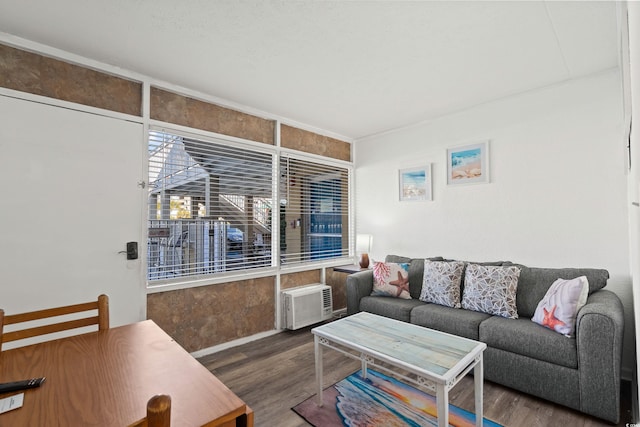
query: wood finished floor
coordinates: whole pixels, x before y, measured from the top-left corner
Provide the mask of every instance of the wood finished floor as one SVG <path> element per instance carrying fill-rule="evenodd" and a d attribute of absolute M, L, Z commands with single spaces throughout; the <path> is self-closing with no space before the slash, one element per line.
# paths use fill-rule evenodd
<path fill-rule="evenodd" d="M 254 410 L 256 427 L 301 427 L 309 425 L 290 408 L 315 394 L 315 379 L 313 337 L 309 327 L 294 331 L 287 331 L 243 345 L 200 358 L 200 362 L 206 367 Z M 558 405 L 524 394 L 485 380 L 484 389 L 484 416 L 508 427 L 526 427 L 533 426 L 548 427 L 613 426 L 611 424 Z M 360 368 L 359 362 L 327 348 L 324 352 L 324 387 L 339 381 Z M 467 410 L 473 410 L 473 379 L 466 377 L 450 391 L 450 402 Z M 631 422 L 630 383 L 624 383 L 622 393 L 622 416 L 618 426 L 625 426 Z"/>

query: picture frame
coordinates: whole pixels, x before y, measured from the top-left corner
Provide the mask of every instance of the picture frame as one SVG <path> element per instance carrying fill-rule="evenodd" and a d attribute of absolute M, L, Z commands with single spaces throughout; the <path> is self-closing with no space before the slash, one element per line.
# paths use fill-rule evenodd
<path fill-rule="evenodd" d="M 399 199 L 401 202 L 408 201 L 428 201 L 432 200 L 432 186 L 431 163 L 429 163 L 425 166 L 402 169 L 399 170 Z"/>
<path fill-rule="evenodd" d="M 489 170 L 489 140 L 476 143 L 453 147 L 447 149 L 447 185 L 455 185 L 481 183 L 490 183 Z"/>

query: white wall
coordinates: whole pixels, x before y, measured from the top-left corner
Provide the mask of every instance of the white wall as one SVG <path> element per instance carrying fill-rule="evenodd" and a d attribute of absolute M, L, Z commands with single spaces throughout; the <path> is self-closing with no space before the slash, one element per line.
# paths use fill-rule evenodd
<path fill-rule="evenodd" d="M 632 129 L 631 134 L 631 172 L 629 176 L 629 198 L 632 203 L 640 204 L 640 3 L 634 2 L 628 2 L 627 7 L 628 11 L 629 37 L 629 69 L 630 87 L 626 88 L 630 96 Z M 637 205 L 630 208 L 631 263 L 631 267 L 633 279 L 633 288 L 634 306 L 638 306 L 640 302 L 640 207 Z M 635 312 L 635 319 L 636 331 L 640 326 L 640 312 Z M 638 403 L 636 399 L 634 409 L 634 414 L 638 422 Z M 640 384 L 636 384 L 635 397 L 640 396 Z M 640 355 L 640 342 L 637 343 L 636 355 Z"/>
<path fill-rule="evenodd" d="M 607 269 L 611 275 L 608 288 L 619 295 L 625 306 L 626 325 L 623 375 L 630 379 L 633 363 L 634 330 L 629 259 L 627 188 L 624 143 L 622 139 L 622 100 L 620 77 L 612 71 L 482 105 L 432 121 L 356 142 L 356 232 L 373 234 L 372 258 L 381 259 L 388 253 L 419 257 L 439 255 L 450 258 L 481 261 L 508 260 L 538 267 L 594 267 Z M 491 183 L 459 186 L 446 186 L 446 147 L 490 139 Z M 398 169 L 422 165 L 432 162 L 433 182 L 433 202 L 398 202 Z"/>

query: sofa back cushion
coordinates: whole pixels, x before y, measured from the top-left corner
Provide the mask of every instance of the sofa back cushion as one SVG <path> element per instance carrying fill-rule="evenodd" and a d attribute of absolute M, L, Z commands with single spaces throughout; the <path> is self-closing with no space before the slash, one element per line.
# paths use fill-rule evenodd
<path fill-rule="evenodd" d="M 534 314 L 538 304 L 542 300 L 553 283 L 558 279 L 565 279 L 567 280 L 582 276 L 586 276 L 589 283 L 589 294 L 605 287 L 610 273 L 604 269 L 582 268 L 541 268 L 521 266 L 521 270 L 518 283 L 516 300 L 518 315 L 522 317 L 531 318 Z"/>
<path fill-rule="evenodd" d="M 387 255 L 385 259 L 385 262 L 404 263 L 410 263 L 411 259 L 412 258 L 396 255 Z"/>
<path fill-rule="evenodd" d="M 419 299 L 421 293 L 424 273 L 424 264 L 425 258 L 413 258 L 395 255 L 387 255 L 384 262 L 405 263 L 409 263 L 409 285 L 411 298 Z M 442 261 L 443 257 L 431 257 L 426 259 L 433 261 Z"/>

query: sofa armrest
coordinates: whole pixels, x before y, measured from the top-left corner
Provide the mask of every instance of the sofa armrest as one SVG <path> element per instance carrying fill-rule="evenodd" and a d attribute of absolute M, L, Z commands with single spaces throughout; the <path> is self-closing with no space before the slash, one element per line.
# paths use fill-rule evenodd
<path fill-rule="evenodd" d="M 578 360 L 580 391 L 580 402 L 581 410 L 617 424 L 620 416 L 620 387 L 622 348 L 624 321 L 624 311 L 621 301 L 615 293 L 607 290 L 600 290 L 590 295 L 585 306 L 580 310 L 577 317 L 576 338 Z"/>
<path fill-rule="evenodd" d="M 360 300 L 364 297 L 370 295 L 373 289 L 373 274 L 372 270 L 362 271 L 349 275 L 346 282 L 347 304 L 347 315 L 355 314 L 360 311 Z"/>

